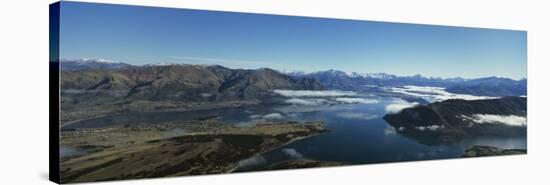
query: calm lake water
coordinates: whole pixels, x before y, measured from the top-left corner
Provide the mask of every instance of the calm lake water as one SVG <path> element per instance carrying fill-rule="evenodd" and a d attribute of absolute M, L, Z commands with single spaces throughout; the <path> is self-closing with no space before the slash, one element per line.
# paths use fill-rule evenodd
<path fill-rule="evenodd" d="M 300 157 L 328 161 L 336 161 L 348 164 L 362 164 L 407 161 L 456 158 L 462 154 L 465 148 L 475 145 L 485 145 L 506 148 L 515 148 L 526 149 L 527 141 L 526 137 L 514 138 L 491 137 L 462 140 L 456 143 L 424 144 L 414 139 L 399 134 L 382 118 L 386 113 L 386 107 L 395 102 L 395 98 L 381 97 L 368 97 L 376 102 L 348 104 L 318 105 L 314 106 L 296 105 L 260 106 L 186 112 L 143 113 L 111 116 L 83 121 L 67 126 L 62 129 L 99 127 L 117 124 L 148 123 L 160 123 L 170 121 L 202 118 L 212 116 L 219 116 L 223 120 L 231 124 L 246 126 L 250 124 L 254 124 L 261 120 L 324 121 L 330 132 L 294 142 L 288 145 L 258 157 L 261 160 L 256 160 L 242 167 L 241 171 L 253 170 L 263 165 Z"/>

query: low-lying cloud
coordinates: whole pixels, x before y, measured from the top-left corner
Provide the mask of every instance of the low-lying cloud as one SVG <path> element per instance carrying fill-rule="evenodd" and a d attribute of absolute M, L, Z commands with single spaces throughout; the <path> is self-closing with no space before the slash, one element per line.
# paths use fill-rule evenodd
<path fill-rule="evenodd" d="M 394 127 L 390 126 L 386 127 L 384 130 L 384 134 L 385 136 L 394 135 L 396 134 L 396 129 Z"/>
<path fill-rule="evenodd" d="M 440 129 L 445 128 L 445 126 L 443 125 L 431 125 L 427 126 L 418 126 L 414 128 L 420 131 L 436 131 Z"/>
<path fill-rule="evenodd" d="M 397 99 L 399 100 L 395 100 L 390 104 L 386 105 L 385 110 L 386 112 L 391 114 L 400 112 L 403 109 L 415 106 L 419 104 L 415 102 L 408 102 L 401 99 Z"/>
<path fill-rule="evenodd" d="M 279 113 L 269 113 L 271 114 L 267 114 L 263 116 L 263 119 L 283 119 L 286 117 Z"/>
<path fill-rule="evenodd" d="M 282 150 L 284 153 L 292 158 L 297 159 L 303 158 L 303 154 L 302 154 L 298 152 L 294 149 L 290 148 L 286 148 Z"/>
<path fill-rule="evenodd" d="M 270 114 L 258 115 L 260 114 L 250 115 L 249 118 L 252 119 L 256 119 L 273 120 L 279 120 L 287 118 L 283 115 L 279 113 L 268 113 Z"/>
<path fill-rule="evenodd" d="M 374 99 L 359 98 L 345 97 L 329 98 L 331 97 L 316 98 L 312 98 L 306 97 L 304 98 L 291 98 L 284 101 L 286 103 L 294 105 L 313 106 L 325 105 L 332 104 L 338 104 L 342 103 L 351 104 L 359 103 L 364 104 L 374 104 L 379 103 L 379 101 Z"/>
<path fill-rule="evenodd" d="M 315 106 L 325 104 L 327 101 L 323 99 L 313 98 L 293 98 L 285 100 L 285 103 L 287 103 L 295 105 L 296 105 Z"/>
<path fill-rule="evenodd" d="M 263 165 L 267 163 L 267 161 L 264 157 L 260 156 L 255 156 L 253 157 L 239 161 L 238 164 L 238 168 L 243 169 L 248 169 L 257 167 Z"/>
<path fill-rule="evenodd" d="M 207 98 L 212 96 L 214 94 L 206 93 L 201 93 L 200 96 L 204 98 Z"/>
<path fill-rule="evenodd" d="M 340 98 L 335 98 L 334 100 L 339 102 L 348 103 L 356 103 L 371 104 L 375 104 L 379 102 L 378 100 L 369 99 L 361 98 L 356 98 L 342 97 L 338 97 Z"/>
<path fill-rule="evenodd" d="M 522 116 L 512 115 L 501 115 L 481 114 L 475 114 L 468 116 L 463 115 L 460 117 L 464 119 L 462 120 L 469 120 L 473 122 L 478 124 L 489 123 L 498 123 L 513 126 L 525 126 L 527 125 L 527 121 L 526 117 Z"/>
<path fill-rule="evenodd" d="M 290 117 L 296 117 L 296 115 L 290 113 L 285 115 L 280 113 L 274 112 L 275 113 L 261 114 L 256 114 L 250 115 L 248 116 L 249 120 L 237 123 L 236 126 L 241 127 L 251 127 L 255 126 L 259 124 L 263 124 L 270 121 L 275 121 L 275 122 L 283 120 L 285 120 Z"/>
<path fill-rule="evenodd" d="M 379 116 L 366 113 L 352 112 L 340 112 L 335 114 L 337 117 L 349 119 L 367 120 L 370 120 L 378 118 L 378 117 Z"/>
<path fill-rule="evenodd" d="M 358 95 L 354 92 L 348 91 L 324 90 L 326 91 L 301 90 L 274 90 L 273 92 L 286 97 L 336 97 L 349 96 L 353 96 Z"/>
<path fill-rule="evenodd" d="M 441 87 L 419 86 L 405 86 L 403 87 L 393 87 L 388 89 L 389 91 L 404 94 L 423 98 L 431 102 L 441 101 L 451 99 L 477 100 L 484 99 L 493 99 L 499 97 L 479 96 L 472 95 L 466 94 L 456 94 L 445 91 L 445 88 Z"/>

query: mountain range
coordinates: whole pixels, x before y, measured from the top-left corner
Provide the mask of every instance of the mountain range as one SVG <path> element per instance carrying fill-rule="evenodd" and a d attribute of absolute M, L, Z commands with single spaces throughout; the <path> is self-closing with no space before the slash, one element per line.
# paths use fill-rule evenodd
<path fill-rule="evenodd" d="M 385 87 L 414 86 L 423 86 L 444 87 L 446 91 L 453 93 L 464 94 L 468 94 L 482 96 L 519 96 L 526 95 L 527 91 L 527 79 L 516 80 L 498 77 L 491 77 L 471 79 L 466 79 L 458 77 L 454 78 L 443 78 L 425 77 L 421 75 L 407 76 L 399 76 L 383 73 L 353 73 L 348 74 L 342 71 L 334 70 L 328 70 L 309 73 L 301 73 L 295 72 L 287 74 L 298 79 L 303 78 L 309 78 L 318 80 L 326 89 L 353 90 L 361 90 L 372 86 Z"/>
<path fill-rule="evenodd" d="M 194 65 L 162 65 L 128 66 L 120 69 L 118 65 L 110 67 L 100 66 L 103 68 L 88 68 L 81 70 L 66 70 L 62 67 L 61 89 L 65 92 L 88 92 L 93 93 L 110 92 L 114 96 L 119 96 L 124 100 L 149 100 L 153 101 L 170 100 L 192 101 L 235 100 L 247 100 L 260 99 L 276 89 L 305 90 L 319 90 L 323 87 L 315 80 L 308 78 L 297 79 L 268 68 L 254 70 L 232 69 L 217 65 L 208 66 Z M 62 61 L 61 66 L 65 65 Z"/>
<path fill-rule="evenodd" d="M 229 99 L 233 98 L 248 99 L 257 99 L 264 95 L 270 90 L 281 88 L 286 89 L 299 89 L 308 90 L 325 89 L 348 90 L 361 90 L 371 87 L 422 86 L 445 87 L 447 92 L 485 96 L 519 96 L 526 95 L 527 89 L 527 79 L 518 80 L 496 77 L 490 77 L 473 79 L 455 78 L 443 78 L 425 77 L 421 75 L 407 76 L 399 76 L 383 73 L 347 73 L 336 70 L 331 70 L 308 73 L 297 71 L 278 71 L 267 68 L 252 70 L 226 68 L 218 65 L 197 65 L 166 63 L 151 64 L 140 66 L 102 60 L 84 59 L 76 60 L 61 60 L 60 64 L 63 75 L 62 84 L 63 89 L 96 89 L 127 90 L 131 92 L 124 97 L 129 98 L 135 98 L 139 97 L 147 99 L 163 98 L 176 99 L 184 97 L 198 100 L 206 98 L 213 99 Z"/>
<path fill-rule="evenodd" d="M 509 79 L 507 78 L 491 77 L 484 78 L 474 79 L 462 82 L 446 88 L 446 91 L 453 93 L 468 94 L 478 95 L 483 96 L 519 96 L 526 95 L 527 91 L 527 79 L 515 80 Z"/>
<path fill-rule="evenodd" d="M 61 59 L 60 62 L 60 67 L 62 71 L 75 71 L 91 69 L 124 69 L 133 67 L 133 65 L 128 64 L 120 62 L 117 62 L 100 59 Z"/>

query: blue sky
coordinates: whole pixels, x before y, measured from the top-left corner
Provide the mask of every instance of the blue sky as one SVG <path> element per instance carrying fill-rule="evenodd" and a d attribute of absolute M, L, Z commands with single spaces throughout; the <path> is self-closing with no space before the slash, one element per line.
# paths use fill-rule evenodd
<path fill-rule="evenodd" d="M 526 77 L 527 69 L 527 32 L 520 31 L 454 27 L 347 20 L 237 13 L 115 5 L 63 2 L 61 7 L 60 58 L 98 58 L 134 64 L 145 64 L 165 62 L 200 64 L 219 64 L 227 67 L 252 69 L 266 67 L 283 70 L 315 71 L 333 69 L 349 72 L 384 72 L 399 75 L 411 75 L 418 74 L 437 77 L 463 77 L 470 78 L 492 76 L 507 77 L 517 79 Z"/>

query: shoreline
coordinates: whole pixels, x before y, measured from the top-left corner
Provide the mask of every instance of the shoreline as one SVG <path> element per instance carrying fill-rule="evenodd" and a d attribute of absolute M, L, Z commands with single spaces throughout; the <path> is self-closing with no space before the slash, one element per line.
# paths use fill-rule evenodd
<path fill-rule="evenodd" d="M 258 156 L 261 156 L 279 149 L 283 148 L 288 145 L 292 143 L 297 141 L 306 139 L 317 136 L 321 135 L 327 132 L 330 132 L 328 129 L 326 132 L 320 133 L 319 133 L 312 135 L 300 137 L 295 138 L 281 145 L 267 151 L 263 152 L 261 152 L 251 157 L 247 158 L 247 159 Z M 236 165 L 236 166 L 230 170 L 225 173 L 232 173 L 236 170 L 237 170 L 239 166 L 238 165 L 238 161 Z M 245 160 L 244 158 L 243 160 Z"/>
<path fill-rule="evenodd" d="M 78 182 L 101 181 L 105 179 L 137 179 L 151 177 L 184 176 L 199 174 L 220 174 L 233 172 L 237 169 L 239 161 L 255 156 L 264 154 L 279 149 L 299 140 L 317 136 L 327 131 L 323 122 L 306 122 L 299 124 L 292 122 L 268 122 L 251 127 L 238 127 L 226 124 L 215 119 L 209 120 L 197 120 L 182 124 L 178 123 L 164 125 L 150 124 L 136 125 L 129 127 L 113 127 L 97 129 L 69 131 L 63 133 L 63 144 L 72 147 L 89 148 L 92 152 L 77 157 L 64 160 L 61 164 L 61 175 L 65 182 Z M 133 168 L 120 171 L 126 166 L 134 166 Z M 178 129 L 187 131 L 180 133 L 176 133 Z M 113 147 L 101 148 L 108 145 Z"/>

